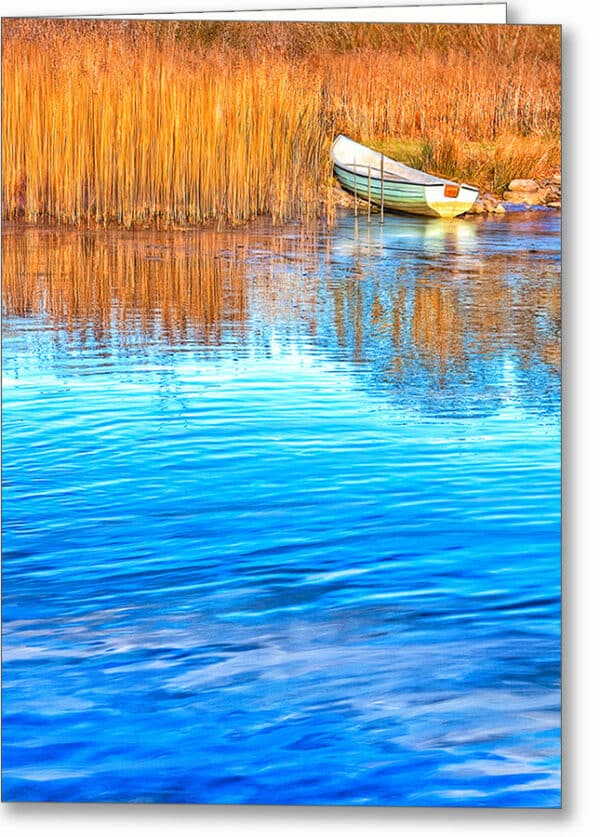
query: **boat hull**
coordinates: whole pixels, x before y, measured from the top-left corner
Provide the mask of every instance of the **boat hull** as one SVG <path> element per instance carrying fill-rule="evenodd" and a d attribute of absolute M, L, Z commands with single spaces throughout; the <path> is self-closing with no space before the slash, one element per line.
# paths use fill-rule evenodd
<path fill-rule="evenodd" d="M 428 185 L 404 183 L 383 178 L 383 204 L 385 209 L 432 217 L 455 217 L 469 211 L 479 194 L 475 188 L 461 185 L 457 197 L 451 198 L 444 195 L 445 184 Z M 360 198 L 380 206 L 382 201 L 381 177 L 370 176 L 370 190 L 368 176 L 356 173 L 338 164 L 334 164 L 334 172 L 341 184 L 346 190 Z"/>

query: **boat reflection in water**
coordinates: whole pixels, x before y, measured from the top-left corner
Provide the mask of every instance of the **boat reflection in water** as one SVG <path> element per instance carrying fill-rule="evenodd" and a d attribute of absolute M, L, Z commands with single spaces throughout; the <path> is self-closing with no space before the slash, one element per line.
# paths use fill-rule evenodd
<path fill-rule="evenodd" d="M 384 226 L 345 214 L 333 228 L 257 225 L 234 231 L 131 232 L 6 228 L 3 237 L 4 376 L 3 793 L 9 799 L 531 806 L 559 805 L 560 335 L 559 226 L 552 212 L 519 219 L 444 220 L 386 216 Z"/>

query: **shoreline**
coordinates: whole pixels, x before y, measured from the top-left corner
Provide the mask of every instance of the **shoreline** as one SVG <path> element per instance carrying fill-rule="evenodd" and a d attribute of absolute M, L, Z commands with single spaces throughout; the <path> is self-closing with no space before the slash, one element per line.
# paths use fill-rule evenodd
<path fill-rule="evenodd" d="M 368 202 L 346 191 L 336 182 L 332 187 L 332 198 L 333 218 L 330 209 L 326 205 L 318 216 L 307 218 L 298 217 L 275 221 L 269 213 L 235 223 L 224 219 L 208 219 L 204 222 L 179 223 L 154 221 L 127 225 L 116 222 L 103 223 L 90 220 L 67 222 L 49 218 L 37 220 L 27 220 L 22 216 L 1 219 L 1 230 L 36 229 L 89 232 L 153 232 L 168 233 L 198 231 L 225 233 L 237 230 L 250 230 L 254 227 L 264 225 L 274 230 L 294 225 L 302 226 L 323 224 L 330 228 L 335 222 L 335 214 L 339 211 L 352 211 L 356 208 L 361 215 L 367 214 Z M 541 211 L 561 212 L 561 173 L 557 172 L 549 177 L 537 179 L 516 179 L 510 182 L 508 189 L 500 196 L 487 192 L 481 193 L 469 211 L 458 217 L 464 219 L 476 216 L 508 216 Z M 444 219 L 386 210 L 390 215 L 411 218 L 427 218 L 432 221 Z M 372 203 L 371 212 L 379 213 L 379 206 Z"/>

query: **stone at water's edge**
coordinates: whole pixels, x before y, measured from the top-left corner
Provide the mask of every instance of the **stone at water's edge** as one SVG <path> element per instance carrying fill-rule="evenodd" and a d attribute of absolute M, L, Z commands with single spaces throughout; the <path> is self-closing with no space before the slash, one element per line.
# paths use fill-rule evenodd
<path fill-rule="evenodd" d="M 545 204 L 548 198 L 549 194 L 548 190 L 543 188 L 539 189 L 536 186 L 536 191 L 511 190 L 504 192 L 503 198 L 507 202 L 513 204 L 540 205 Z"/>
<path fill-rule="evenodd" d="M 505 208 L 499 201 L 494 204 L 488 201 L 481 201 L 477 200 L 473 206 L 465 215 L 490 214 L 503 214 L 507 212 Z"/>
<path fill-rule="evenodd" d="M 555 209 L 561 209 L 561 175 L 560 171 L 555 171 L 551 176 L 537 180 L 530 178 L 519 178 L 511 180 L 508 189 L 503 194 L 503 204 L 494 196 L 488 193 L 481 194 L 468 214 L 485 214 L 506 212 L 505 207 L 511 208 L 519 206 L 524 208 L 531 207 L 545 206 Z"/>
<path fill-rule="evenodd" d="M 556 171 L 549 177 L 537 180 L 529 179 L 513 179 L 509 184 L 508 190 L 503 195 L 504 201 L 509 204 L 531 206 L 549 206 L 553 208 L 560 208 L 561 196 L 561 173 Z"/>
<path fill-rule="evenodd" d="M 483 193 L 475 202 L 472 208 L 466 213 L 467 215 L 476 214 L 487 214 L 494 213 L 501 214 L 506 211 L 498 199 L 488 193 Z"/>
<path fill-rule="evenodd" d="M 532 179 L 514 179 L 509 183 L 508 190 L 512 192 L 532 193 L 537 191 L 539 187 L 536 181 Z"/>

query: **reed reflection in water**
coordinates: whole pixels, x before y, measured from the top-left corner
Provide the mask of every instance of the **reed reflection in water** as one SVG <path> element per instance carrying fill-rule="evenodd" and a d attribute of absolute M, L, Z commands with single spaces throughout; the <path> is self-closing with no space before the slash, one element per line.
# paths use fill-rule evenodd
<path fill-rule="evenodd" d="M 237 231 L 105 232 L 9 227 L 3 235 L 4 378 L 3 785 L 5 799 L 36 799 L 550 806 L 559 804 L 559 720 L 560 304 L 558 219 L 549 212 L 523 220 L 439 221 L 389 217 L 383 228 L 346 216 L 334 228 L 254 226 Z"/>
<path fill-rule="evenodd" d="M 219 348 L 234 338 L 241 345 L 268 352 L 271 337 L 296 342 L 310 340 L 327 354 L 333 339 L 333 354 L 370 365 L 369 375 L 400 397 L 412 396 L 417 385 L 421 407 L 443 396 L 451 410 L 489 393 L 485 377 L 495 357 L 494 377 L 509 353 L 518 375 L 514 385 L 526 387 L 526 397 L 554 403 L 559 396 L 560 342 L 560 289 L 555 249 L 527 249 L 528 240 L 511 245 L 515 222 L 494 225 L 494 236 L 505 244 L 490 253 L 483 239 L 486 225 L 447 220 L 389 219 L 384 230 L 355 226 L 349 218 L 339 224 L 336 239 L 314 227 L 227 232 L 149 233 L 96 232 L 76 233 L 22 228 L 3 237 L 3 306 L 8 317 L 43 317 L 57 342 L 67 336 L 74 349 L 91 338 L 107 353 L 129 351 L 134 340 L 140 353 L 156 349 L 157 344 Z"/>

